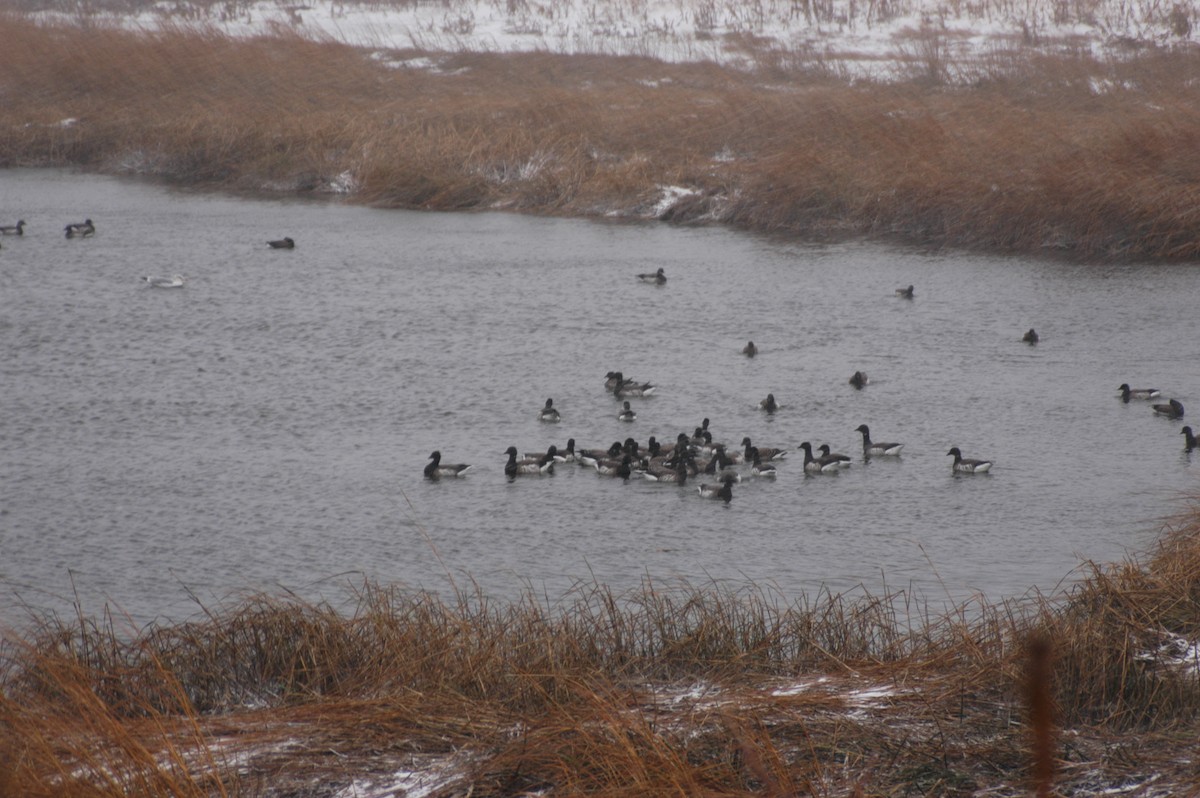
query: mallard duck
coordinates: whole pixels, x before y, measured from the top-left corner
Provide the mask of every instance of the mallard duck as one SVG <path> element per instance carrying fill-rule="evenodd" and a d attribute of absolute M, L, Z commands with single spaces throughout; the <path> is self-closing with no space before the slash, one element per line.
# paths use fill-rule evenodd
<path fill-rule="evenodd" d="M 289 237 L 285 237 L 278 240 L 272 240 L 267 242 L 269 247 L 273 249 L 295 249 L 295 243 L 293 239 Z"/>
<path fill-rule="evenodd" d="M 65 226 L 65 238 L 86 237 L 92 236 L 95 232 L 95 227 L 91 219 L 89 218 L 82 223 L 70 223 Z"/>
<path fill-rule="evenodd" d="M 895 291 L 896 295 L 902 298 L 909 299 L 913 299 L 915 295 L 914 292 L 914 286 L 910 284 L 905 288 L 900 288 Z"/>
<path fill-rule="evenodd" d="M 952 467 L 953 471 L 963 473 L 985 473 L 989 471 L 993 464 L 991 460 L 967 459 L 963 458 L 959 447 L 952 447 L 947 453 L 948 456 L 954 456 L 954 461 Z"/>
<path fill-rule="evenodd" d="M 560 414 L 558 410 L 553 407 L 553 398 L 548 398 L 545 403 L 544 407 L 538 412 L 537 417 L 539 421 L 554 423 L 560 421 Z"/>
<path fill-rule="evenodd" d="M 871 441 L 869 429 L 865 423 L 855 429 L 862 434 L 864 455 L 869 456 L 877 455 L 892 456 L 896 456 L 900 454 L 904 444 L 900 443 L 875 443 Z"/>
<path fill-rule="evenodd" d="M 158 288 L 174 288 L 183 287 L 185 283 L 185 278 L 178 274 L 169 277 L 165 276 L 143 276 L 141 279 L 151 287 Z"/>
<path fill-rule="evenodd" d="M 441 455 L 440 451 L 434 451 L 430 456 L 430 462 L 424 467 L 424 477 L 431 479 L 438 479 L 442 477 L 458 477 L 464 475 L 472 466 L 468 464 L 441 464 Z"/>
<path fill-rule="evenodd" d="M 1152 406 L 1154 413 L 1170 419 L 1178 419 L 1184 417 L 1184 406 L 1177 399 L 1170 399 L 1168 403 L 1164 404 L 1156 404 Z"/>
<path fill-rule="evenodd" d="M 663 268 L 659 267 L 655 273 L 643 273 L 638 275 L 638 279 L 643 282 L 659 285 L 665 284 L 667 280 Z"/>
<path fill-rule="evenodd" d="M 24 220 L 19 220 L 16 225 L 10 226 L 0 226 L 0 235 L 10 235 L 23 236 L 23 228 L 26 223 Z"/>

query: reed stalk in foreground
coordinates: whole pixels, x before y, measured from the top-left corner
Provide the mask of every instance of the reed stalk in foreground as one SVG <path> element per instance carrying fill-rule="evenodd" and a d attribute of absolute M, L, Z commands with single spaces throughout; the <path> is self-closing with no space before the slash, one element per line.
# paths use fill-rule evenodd
<path fill-rule="evenodd" d="M 667 185 L 686 190 L 661 216 L 681 224 L 714 222 L 810 237 L 878 234 L 925 245 L 1106 259 L 1194 259 L 1200 255 L 1200 112 L 1189 77 L 1200 70 L 1200 52 L 1156 50 L 1123 62 L 1019 55 L 972 67 L 965 83 L 852 84 L 790 66 L 786 54 L 762 52 L 758 71 L 590 55 L 439 53 L 368 53 L 344 45 L 287 35 L 238 41 L 205 29 L 142 33 L 36 25 L 13 15 L 0 18 L 0 67 L 6 99 L 0 107 L 0 165 L 49 164 L 148 175 L 175 182 L 257 192 L 310 193 L 349 187 L 353 200 L 384 206 L 439 209 L 509 208 L 533 213 L 643 217 L 653 213 Z M 436 62 L 437 70 L 402 66 L 418 54 Z"/>
<path fill-rule="evenodd" d="M 1066 595 L 1029 604 L 971 605 L 944 614 L 914 613 L 911 597 L 822 597 L 788 605 L 763 588 L 651 583 L 623 595 L 587 584 L 554 602 L 528 594 L 511 603 L 463 592 L 453 600 L 366 584 L 349 610 L 266 596 L 251 597 L 197 621 L 119 633 L 111 620 L 44 618 L 25 633 L 7 635 L 0 655 L 0 786 L 21 795 L 258 795 L 268 783 L 276 794 L 330 794 L 353 781 L 422 767 L 447 785 L 435 794 L 515 795 L 524 791 L 600 795 L 970 794 L 993 789 L 1066 789 L 1146 782 L 1167 790 L 1195 785 L 1194 742 L 1200 725 L 1200 679 L 1195 651 L 1200 618 L 1200 508 L 1172 520 L 1148 562 L 1097 567 Z"/>

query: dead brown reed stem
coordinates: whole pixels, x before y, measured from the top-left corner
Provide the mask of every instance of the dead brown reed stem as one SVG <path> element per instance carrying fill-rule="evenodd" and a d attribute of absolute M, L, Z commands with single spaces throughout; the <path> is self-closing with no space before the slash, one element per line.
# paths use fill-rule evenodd
<path fill-rule="evenodd" d="M 1192 155 L 1200 144 L 1200 112 L 1186 78 L 1196 71 L 1196 52 L 1156 52 L 1125 62 L 1103 63 L 1074 57 L 1006 62 L 969 85 L 850 85 L 769 60 L 761 73 L 632 58 L 549 55 L 422 54 L 439 63 L 437 70 L 398 67 L 347 46 L 289 36 L 237 41 L 203 28 L 147 33 L 44 27 L 6 15 L 0 18 L 0 70 L 10 88 L 0 109 L 0 164 L 68 164 L 248 191 L 319 192 L 350 183 L 358 201 L 397 207 L 448 209 L 503 207 L 538 213 L 646 216 L 670 185 L 691 191 L 662 215 L 675 223 L 720 223 L 805 236 L 884 235 L 922 244 L 1107 259 L 1194 258 L 1200 255 L 1200 163 Z"/>

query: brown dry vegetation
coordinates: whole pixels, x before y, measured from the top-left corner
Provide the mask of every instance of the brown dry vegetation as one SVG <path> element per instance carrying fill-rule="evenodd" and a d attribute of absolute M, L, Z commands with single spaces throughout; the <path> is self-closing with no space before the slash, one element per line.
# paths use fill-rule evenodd
<path fill-rule="evenodd" d="M 679 223 L 720 222 L 748 229 L 806 236 L 885 235 L 920 244 L 1103 259 L 1196 259 L 1200 248 L 1200 110 L 1192 77 L 1200 72 L 1200 53 L 1151 49 L 1125 62 L 1099 62 L 1086 57 L 1007 56 L 973 69 L 970 81 L 947 83 L 948 68 L 930 55 L 924 80 L 888 84 L 850 83 L 792 66 L 786 53 L 763 50 L 757 71 L 599 56 L 391 53 L 386 56 L 287 34 L 241 41 L 204 29 L 135 33 L 80 26 L 41 26 L 14 15 L 0 20 L 0 166 L 53 164 L 148 175 L 176 182 L 244 192 L 320 193 L 345 174 L 353 178 L 353 200 L 392 207 L 443 209 L 509 209 L 546 214 L 646 216 L 668 185 L 694 190 L 662 216 Z M 388 60 L 421 55 L 435 59 L 439 69 L 395 68 Z"/>
<path fill-rule="evenodd" d="M 1166 524 L 1160 546 L 1145 562 L 1096 567 L 1067 595 L 1031 604 L 963 607 L 951 614 L 913 618 L 902 596 L 849 601 L 834 595 L 783 607 L 759 589 L 649 585 L 620 597 L 594 584 L 552 603 L 530 595 L 508 604 L 465 592 L 449 604 L 432 595 L 365 586 L 353 613 L 266 596 L 252 597 L 199 621 L 120 634 L 112 617 L 47 618 L 3 643 L 0 660 L 0 793 L 31 796 L 330 795 L 357 779 L 386 784 L 398 770 L 422 770 L 443 782 L 430 796 L 1023 795 L 1035 789 L 1034 773 L 1043 773 L 1039 794 L 1091 794 L 1123 786 L 1130 795 L 1189 795 L 1200 785 L 1200 666 L 1193 647 L 1200 636 L 1200 506 Z M 1192 641 L 1192 654 L 1183 656 L 1179 641 Z M 1042 655 L 1029 662 L 1030 641 Z"/>

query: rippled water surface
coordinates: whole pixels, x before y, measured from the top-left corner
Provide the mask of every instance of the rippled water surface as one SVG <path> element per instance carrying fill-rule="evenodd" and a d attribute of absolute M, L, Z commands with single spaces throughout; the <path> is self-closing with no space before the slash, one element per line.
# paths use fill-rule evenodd
<path fill-rule="evenodd" d="M 891 249 L 873 244 L 807 246 L 720 230 L 529 218 L 500 213 L 444 215 L 185 194 L 145 184 L 55 171 L 0 171 L 0 224 L 28 221 L 24 238 L 4 237 L 0 251 L 0 621 L 20 623 L 29 607 L 96 612 L 107 602 L 138 621 L 182 617 L 247 590 L 332 597 L 364 579 L 441 591 L 476 584 L 495 597 L 514 597 L 528 587 L 552 597 L 592 580 L 623 591 L 645 580 L 752 583 L 796 597 L 818 591 L 915 589 L 930 600 L 1015 597 L 1061 587 L 1084 561 L 1108 562 L 1145 551 L 1183 495 L 1196 493 L 1200 453 L 1185 454 L 1181 425 L 1116 397 L 1118 384 L 1155 385 L 1200 414 L 1200 268 L 1193 265 L 1095 266 Z M 580 447 L 689 432 L 707 416 L 716 440 L 792 448 L 776 481 L 739 483 L 729 506 L 700 499 L 694 491 L 635 479 L 625 485 L 576 466 L 558 466 L 554 477 L 505 480 L 503 451 L 511 444 L 526 452 L 575 438 Z M 618 401 L 602 387 L 607 370 L 658 384 L 656 396 L 632 400 L 638 421 L 617 422 Z M 836 475 L 804 476 L 797 444 L 806 440 L 856 455 L 854 466 Z M 461 480 L 424 481 L 420 472 L 434 448 L 475 468 Z M 856 427 L 864 422 L 878 439 L 905 442 L 901 459 L 863 462 Z M 953 476 L 946 452 L 953 445 L 997 463 L 989 476 Z M 139 277 L 179 272 L 189 279 L 183 290 L 150 289 Z M 97 223 L 94 239 L 65 240 L 62 225 L 88 217 Z M 563 413 L 558 426 L 534 420 L 548 396 Z M 264 242 L 287 234 L 297 240 L 295 251 L 270 251 Z M 660 288 L 634 279 L 661 266 L 670 280 Z M 769 391 L 785 406 L 771 417 L 756 408 Z M 855 369 L 872 378 L 862 392 L 846 384 Z M 1042 336 L 1036 348 L 1019 341 L 1030 326 Z M 917 287 L 912 302 L 892 293 L 910 282 Z M 739 354 L 748 339 L 761 348 L 754 360 Z"/>

